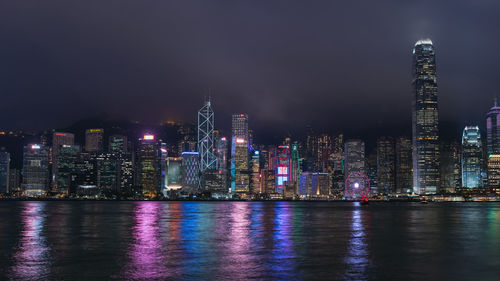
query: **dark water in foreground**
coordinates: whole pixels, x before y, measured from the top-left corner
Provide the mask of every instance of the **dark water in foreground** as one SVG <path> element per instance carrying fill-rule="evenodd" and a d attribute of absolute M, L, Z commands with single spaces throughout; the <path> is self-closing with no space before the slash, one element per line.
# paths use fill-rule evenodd
<path fill-rule="evenodd" d="M 63 279 L 67 280 L 126 279 L 215 279 L 238 280 L 251 278 L 260 279 L 399 280 L 499 280 L 500 272 L 500 203 L 452 203 L 448 204 L 390 203 L 373 203 L 368 206 L 360 206 L 355 203 L 323 202 L 15 202 L 2 201 L 0 205 L 0 279 Z"/>

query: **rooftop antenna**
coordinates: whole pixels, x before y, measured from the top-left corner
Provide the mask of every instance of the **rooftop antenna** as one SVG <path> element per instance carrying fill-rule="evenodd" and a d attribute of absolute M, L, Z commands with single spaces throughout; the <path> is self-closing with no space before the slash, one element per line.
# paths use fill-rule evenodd
<path fill-rule="evenodd" d="M 495 94 L 494 101 L 494 107 L 497 107 L 497 97 Z"/>

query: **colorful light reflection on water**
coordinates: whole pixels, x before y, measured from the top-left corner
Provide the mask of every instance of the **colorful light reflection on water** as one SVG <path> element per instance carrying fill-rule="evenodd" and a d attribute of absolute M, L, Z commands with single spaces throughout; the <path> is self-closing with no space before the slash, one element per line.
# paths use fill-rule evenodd
<path fill-rule="evenodd" d="M 21 211 L 21 229 L 19 243 L 15 250 L 13 258 L 14 263 L 10 278 L 22 280 L 38 280 L 47 278 L 49 272 L 50 264 L 49 249 L 46 242 L 46 238 L 43 233 L 45 218 L 45 214 L 46 202 L 26 202 Z"/>
<path fill-rule="evenodd" d="M 82 279 L 156 280 L 175 279 L 197 280 L 202 279 L 233 280 L 256 279 L 288 280 L 293 279 L 376 280 L 420 280 L 425 278 L 495 280 L 500 272 L 500 204 L 394 204 L 374 203 L 364 207 L 354 203 L 302 202 L 1 202 L 0 213 L 0 279 L 32 280 L 49 279 L 55 280 Z"/>

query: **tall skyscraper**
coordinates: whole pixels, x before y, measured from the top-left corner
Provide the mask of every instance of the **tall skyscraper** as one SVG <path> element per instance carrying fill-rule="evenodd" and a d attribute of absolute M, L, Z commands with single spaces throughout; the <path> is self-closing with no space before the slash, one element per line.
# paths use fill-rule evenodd
<path fill-rule="evenodd" d="M 302 158 L 300 158 L 299 151 L 299 144 L 294 142 L 291 146 L 291 181 L 295 183 L 295 194 L 299 194 L 299 179 L 302 172 Z"/>
<path fill-rule="evenodd" d="M 85 151 L 90 152 L 99 152 L 103 151 L 103 146 L 104 130 L 100 128 L 96 128 L 98 129 L 87 129 L 85 135 Z"/>
<path fill-rule="evenodd" d="M 292 171 L 291 154 L 289 146 L 278 146 L 276 150 L 276 154 L 274 158 L 274 166 L 276 170 L 275 174 L 276 176 L 276 193 L 282 194 L 285 183 L 292 180 Z"/>
<path fill-rule="evenodd" d="M 482 187 L 482 180 L 481 176 L 483 161 L 482 157 L 483 155 L 480 132 L 478 126 L 468 126 L 464 128 L 462 139 L 462 188 L 475 188 Z"/>
<path fill-rule="evenodd" d="M 232 159 L 231 170 L 233 180 L 232 187 L 234 187 L 231 191 L 238 193 L 249 193 L 249 184 L 250 176 L 248 156 L 248 143 L 245 139 L 241 138 L 236 138 L 234 151 Z"/>
<path fill-rule="evenodd" d="M 249 192 L 249 180 L 248 145 L 249 140 L 248 123 L 248 115 L 244 114 L 232 114 L 232 129 L 231 152 L 231 192 Z M 239 187 L 235 188 L 237 184 Z"/>
<path fill-rule="evenodd" d="M 345 173 L 344 175 L 346 183 L 345 186 L 350 186 L 356 183 L 360 183 L 364 182 L 366 174 L 365 163 L 365 143 L 361 140 L 356 139 L 353 139 L 345 141 L 344 155 L 345 162 Z"/>
<path fill-rule="evenodd" d="M 150 134 L 146 134 L 140 139 L 139 150 L 139 184 L 142 190 L 142 193 L 148 196 L 154 196 L 160 192 L 160 168 L 159 164 L 160 160 L 160 148 L 158 144 L 157 140 L 155 140 L 155 135 Z"/>
<path fill-rule="evenodd" d="M 228 172 L 227 166 L 228 160 L 228 142 L 226 137 L 221 137 L 217 143 L 217 162 L 219 173 L 221 177 L 221 184 L 224 190 L 224 194 L 228 192 L 228 184 L 227 186 Z"/>
<path fill-rule="evenodd" d="M 10 193 L 9 192 L 9 178 L 10 154 L 2 148 L 2 150 L 0 150 L 0 194 Z"/>
<path fill-rule="evenodd" d="M 58 166 L 59 150 L 62 145 L 74 145 L 74 134 L 70 133 L 62 132 L 53 132 L 52 145 L 51 157 L 52 167 L 52 176 L 51 180 L 52 186 L 54 191 L 57 191 L 58 187 L 57 183 L 58 171 Z"/>
<path fill-rule="evenodd" d="M 377 182 L 378 192 L 387 194 L 396 192 L 395 191 L 395 148 L 394 139 L 391 137 L 380 137 L 377 141 Z"/>
<path fill-rule="evenodd" d="M 462 161 L 461 144 L 454 140 L 452 141 L 441 141 L 439 151 L 441 158 L 439 162 L 440 169 L 439 170 L 439 175 L 441 179 L 440 185 L 441 193 L 454 193 L 460 190 L 460 188 L 462 185 Z"/>
<path fill-rule="evenodd" d="M 403 137 L 396 138 L 395 149 L 395 177 L 396 185 L 395 185 L 397 193 L 407 193 L 411 192 L 412 188 L 412 158 L 411 139 Z"/>
<path fill-rule="evenodd" d="M 58 162 L 57 160 L 58 168 L 58 175 L 56 179 L 58 187 L 59 192 L 68 194 L 72 187 L 73 182 L 73 178 L 76 173 L 76 163 L 78 162 L 80 150 L 80 146 L 76 145 L 62 145 L 59 149 Z"/>
<path fill-rule="evenodd" d="M 207 170 L 213 170 L 217 169 L 217 158 L 214 153 L 216 148 L 215 146 L 214 129 L 214 113 L 210 101 L 206 101 L 204 106 L 198 111 L 198 150 L 200 157 L 200 172 L 203 173 Z"/>
<path fill-rule="evenodd" d="M 497 100 L 495 99 L 494 105 L 487 114 L 486 124 L 487 142 L 487 148 L 486 146 L 487 154 L 487 185 L 494 193 L 500 194 L 500 108 L 497 104 Z"/>
<path fill-rule="evenodd" d="M 486 124 L 487 138 L 487 154 L 489 155 L 496 154 L 500 154 L 500 107 L 497 106 L 497 102 L 495 98 L 495 102 L 493 106 L 487 114 Z"/>
<path fill-rule="evenodd" d="M 418 40 L 413 49 L 413 79 L 412 83 L 413 89 L 412 113 L 413 175 L 413 189 L 416 194 L 434 194 L 438 192 L 439 180 L 439 156 L 438 123 L 438 95 L 436 73 L 435 51 L 431 39 Z"/>
<path fill-rule="evenodd" d="M 251 192 L 254 193 L 259 193 L 260 189 L 260 182 L 261 178 L 260 171 L 260 152 L 261 151 L 257 150 L 252 153 L 251 164 Z"/>
<path fill-rule="evenodd" d="M 246 140 L 247 142 L 249 141 L 248 120 L 248 115 L 246 114 L 233 114 L 232 117 L 232 137 L 235 138 L 242 138 Z"/>
<path fill-rule="evenodd" d="M 317 141 L 317 152 L 315 170 L 318 171 L 323 172 L 327 172 L 329 171 L 330 155 L 332 152 L 332 141 L 330 136 L 326 134 L 322 134 L 318 136 Z"/>
<path fill-rule="evenodd" d="M 488 169 L 487 180 L 488 188 L 490 188 L 492 192 L 497 193 L 495 194 L 500 195 L 500 154 L 493 154 L 488 156 Z"/>
<path fill-rule="evenodd" d="M 199 184 L 199 152 L 182 152 L 182 182 L 183 188 L 187 188 L 192 191 L 198 190 Z"/>
<path fill-rule="evenodd" d="M 30 144 L 24 147 L 23 162 L 23 191 L 26 196 L 41 196 L 47 193 L 49 181 L 49 150 L 45 146 L 38 144 Z"/>

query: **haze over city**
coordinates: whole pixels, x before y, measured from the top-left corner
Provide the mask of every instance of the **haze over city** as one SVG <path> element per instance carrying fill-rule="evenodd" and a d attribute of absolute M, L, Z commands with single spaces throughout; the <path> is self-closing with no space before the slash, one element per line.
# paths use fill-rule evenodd
<path fill-rule="evenodd" d="M 498 90 L 498 66 L 500 38 L 494 26 L 499 26 L 498 1 L 453 1 L 453 9 L 443 1 L 353 1 L 349 2 L 317 1 L 307 4 L 301 1 L 156 1 L 141 3 L 134 1 L 120 1 L 119 8 L 114 1 L 30 1 L 1 1 L 0 6 L 0 92 L 6 105 L 0 113 L 0 128 L 31 129 L 64 128 L 81 119 L 104 115 L 116 118 L 154 122 L 167 119 L 182 122 L 193 122 L 193 116 L 210 88 L 218 120 L 218 127 L 229 129 L 231 113 L 243 112 L 249 113 L 251 126 L 265 132 L 298 130 L 309 124 L 326 130 L 363 129 L 378 127 L 406 127 L 411 121 L 411 49 L 418 38 L 432 38 L 437 52 L 440 113 L 441 120 L 457 123 L 459 128 L 470 123 L 483 125 L 484 115 Z"/>

